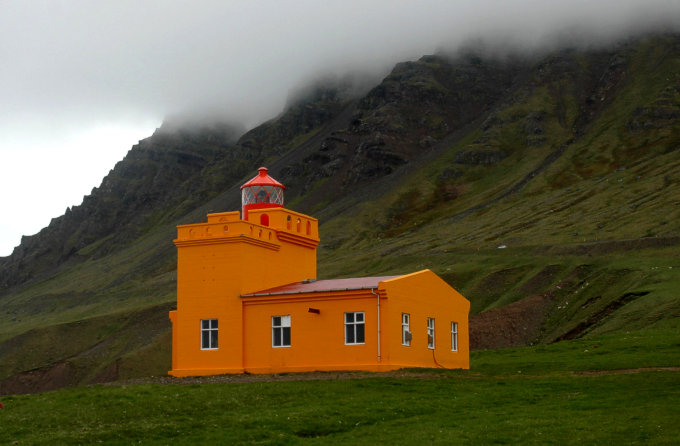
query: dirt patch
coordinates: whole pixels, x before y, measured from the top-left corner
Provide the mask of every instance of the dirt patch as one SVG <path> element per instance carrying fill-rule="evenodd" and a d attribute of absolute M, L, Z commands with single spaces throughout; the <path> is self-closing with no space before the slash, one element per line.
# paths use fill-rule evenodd
<path fill-rule="evenodd" d="M 155 376 L 143 378 L 115 381 L 118 365 L 114 363 L 106 369 L 92 381 L 92 385 L 119 386 L 146 384 L 177 385 L 184 385 L 218 383 L 244 383 L 331 380 L 361 379 L 381 377 L 429 379 L 435 379 L 450 376 L 434 371 L 420 372 L 416 370 L 401 370 L 386 372 L 354 372 L 350 371 L 338 372 L 322 372 L 271 374 L 235 374 L 177 378 L 170 376 Z M 0 382 L 0 395 L 11 395 L 40 393 L 80 384 L 76 371 L 73 366 L 66 362 L 62 362 L 50 367 L 16 374 Z"/>
<path fill-rule="evenodd" d="M 77 374 L 72 365 L 67 362 L 60 362 L 51 366 L 20 373 L 11 376 L 0 382 L 0 395 L 35 393 L 39 393 L 77 384 Z"/>
<path fill-rule="evenodd" d="M 430 370 L 423 372 L 411 369 L 384 372 L 313 372 L 282 374 L 260 374 L 256 375 L 248 374 L 224 375 L 178 378 L 167 376 L 136 379 L 98 384 L 106 386 L 123 386 L 145 384 L 176 385 L 194 385 L 218 383 L 243 383 L 274 382 L 342 380 L 376 378 L 408 378 L 423 379 L 462 378 L 475 379 L 481 376 L 473 373 L 453 375 L 449 373 L 440 373 Z M 629 374 L 650 371 L 680 371 L 680 367 L 644 367 L 646 368 L 606 370 L 580 371 L 570 373 L 575 376 L 597 376 L 623 374 Z M 529 378 L 527 374 L 522 378 Z"/>
<path fill-rule="evenodd" d="M 169 376 L 142 378 L 106 383 L 101 384 L 107 386 L 121 386 L 143 384 L 182 385 L 219 383 L 243 383 L 300 381 L 362 379 L 371 378 L 403 378 L 436 379 L 451 375 L 429 371 L 421 372 L 410 370 L 397 370 L 386 372 L 316 372 L 273 374 L 248 374 L 222 375 L 178 378 Z"/>
<path fill-rule="evenodd" d="M 547 314 L 553 304 L 552 293 L 545 293 L 527 297 L 508 305 L 471 316 L 469 321 L 470 337 L 470 349 L 474 350 L 516 347 L 528 345 L 538 338 Z"/>

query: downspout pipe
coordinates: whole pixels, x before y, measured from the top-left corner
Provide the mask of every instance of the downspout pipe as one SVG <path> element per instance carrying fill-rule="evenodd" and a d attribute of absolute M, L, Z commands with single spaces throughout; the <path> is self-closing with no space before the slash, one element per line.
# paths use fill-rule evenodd
<path fill-rule="evenodd" d="M 371 293 L 377 297 L 377 359 L 380 364 L 381 360 L 381 325 L 380 304 L 380 297 L 378 293 L 375 292 L 376 288 L 371 288 Z"/>

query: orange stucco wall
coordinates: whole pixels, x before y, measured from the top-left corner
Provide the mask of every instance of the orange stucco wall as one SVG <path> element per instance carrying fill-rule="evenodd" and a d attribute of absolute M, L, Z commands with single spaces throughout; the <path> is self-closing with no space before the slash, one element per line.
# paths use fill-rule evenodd
<path fill-rule="evenodd" d="M 275 373 L 297 371 L 336 370 L 380 370 L 387 369 L 387 363 L 378 361 L 377 340 L 377 297 L 373 296 L 369 290 L 356 290 L 328 294 L 322 293 L 314 293 L 286 298 L 264 297 L 244 298 L 244 324 L 247 335 L 244 345 L 244 368 L 251 373 Z M 364 312 L 365 322 L 365 344 L 345 345 L 344 312 Z M 291 315 L 291 347 L 272 347 L 272 316 L 284 316 Z M 319 310 L 318 314 L 309 312 L 309 308 Z"/>
<path fill-rule="evenodd" d="M 375 291 L 380 297 L 380 316 L 378 320 L 378 297 L 369 290 L 340 291 L 281 296 L 244 297 L 244 332 L 248 334 L 244 340 L 244 369 L 251 373 L 273 373 L 322 370 L 363 370 L 374 371 L 391 370 L 407 367 L 422 367 L 469 368 L 468 314 L 470 303 L 429 269 L 381 282 Z M 361 345 L 345 345 L 344 312 L 363 312 L 365 316 L 365 343 Z M 271 317 L 291 315 L 291 347 L 272 347 Z M 410 330 L 413 335 L 410 346 L 402 346 L 402 313 L 410 314 Z M 427 317 L 435 318 L 435 349 L 428 348 Z M 457 351 L 451 351 L 451 322 L 458 323 Z M 309 312 L 309 308 L 319 310 L 319 314 Z"/>
<path fill-rule="evenodd" d="M 469 368 L 469 352 L 468 319 L 470 302 L 429 269 L 382 282 L 389 301 L 389 340 L 390 362 L 401 367 L 424 367 Z M 401 318 L 402 312 L 410 315 L 411 346 L 402 346 L 402 334 Z M 427 318 L 435 318 L 435 349 L 428 349 Z M 451 351 L 451 322 L 458 322 L 458 348 L 456 352 Z"/>
<path fill-rule="evenodd" d="M 169 312 L 173 327 L 172 376 L 191 376 L 229 373 L 273 373 L 322 370 L 388 370 L 406 367 L 430 367 L 469 368 L 468 314 L 470 305 L 468 301 L 432 272 L 427 270 L 380 282 L 376 289 L 315 292 L 280 295 L 246 295 L 270 288 L 316 278 L 316 247 L 319 241 L 317 219 L 282 208 L 250 210 L 247 221 L 242 221 L 238 212 L 209 214 L 206 223 L 178 226 L 178 235 L 175 241 L 178 251 L 177 310 Z M 345 312 L 364 312 L 365 343 L 358 345 L 345 345 Z M 291 345 L 287 347 L 272 347 L 272 316 L 291 316 Z M 218 319 L 218 349 L 201 350 L 201 319 Z M 401 313 L 410 313 L 412 338 L 410 346 L 402 346 Z M 427 348 L 427 317 L 435 318 L 435 350 Z M 458 352 L 451 352 L 450 324 L 458 322 Z"/>

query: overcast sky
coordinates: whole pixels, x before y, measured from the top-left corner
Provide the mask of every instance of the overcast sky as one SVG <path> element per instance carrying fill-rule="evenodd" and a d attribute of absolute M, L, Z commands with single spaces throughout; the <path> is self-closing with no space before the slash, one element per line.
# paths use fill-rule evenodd
<path fill-rule="evenodd" d="M 320 74 L 334 73 L 340 75 L 359 69 L 371 73 L 385 73 L 396 62 L 409 60 L 479 38 L 501 41 L 532 50 L 555 43 L 555 34 L 581 44 L 605 42 L 626 34 L 670 27 L 676 30 L 680 19 L 680 0 L 550 0 L 334 1 L 232 1 L 112 0 L 108 1 L 0 0 L 0 179 L 2 215 L 0 222 L 0 256 L 9 255 L 22 236 L 36 233 L 69 206 L 78 205 L 138 140 L 149 136 L 168 114 L 213 113 L 239 121 L 250 127 L 280 112 L 291 89 Z"/>

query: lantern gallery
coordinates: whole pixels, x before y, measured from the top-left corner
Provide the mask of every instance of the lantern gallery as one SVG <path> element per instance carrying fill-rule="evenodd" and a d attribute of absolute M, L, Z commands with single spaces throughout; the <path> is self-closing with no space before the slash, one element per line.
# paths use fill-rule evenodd
<path fill-rule="evenodd" d="M 178 252 L 177 279 L 177 309 L 169 313 L 172 326 L 172 375 L 177 377 L 234 373 L 271 373 L 340 370 L 386 371 L 407 367 L 469 368 L 468 314 L 470 302 L 429 269 L 403 275 L 316 280 L 316 251 L 319 241 L 318 222 L 315 218 L 284 208 L 284 186 L 267 174 L 267 168 L 259 168 L 259 174 L 242 186 L 242 211 L 207 214 L 207 222 L 178 226 L 175 242 Z"/>

